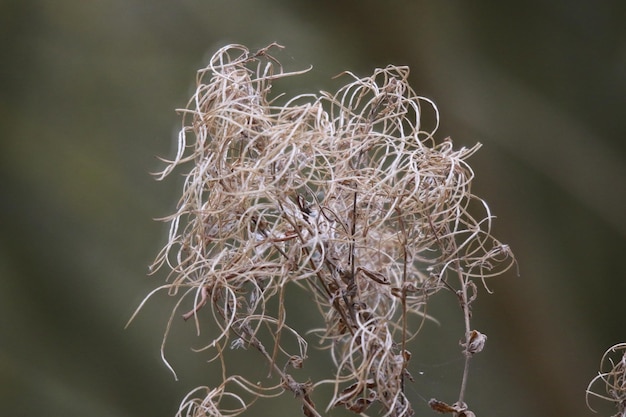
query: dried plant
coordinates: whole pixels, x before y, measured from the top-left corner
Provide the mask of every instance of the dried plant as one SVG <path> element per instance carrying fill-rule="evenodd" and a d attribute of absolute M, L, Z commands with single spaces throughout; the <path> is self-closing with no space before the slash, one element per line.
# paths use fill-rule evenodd
<path fill-rule="evenodd" d="M 492 216 L 486 203 L 470 191 L 474 173 L 466 161 L 481 145 L 455 150 L 450 139 L 437 142 L 434 136 L 440 118 L 433 102 L 416 94 L 407 83 L 409 68 L 389 66 L 364 79 L 347 72 L 349 83 L 333 94 L 302 95 L 289 99 L 271 93 L 273 81 L 305 72 L 286 72 L 271 52 L 282 47 L 274 44 L 253 53 L 241 45 L 230 45 L 218 51 L 198 74 L 196 90 L 183 114 L 177 155 L 157 177 L 161 180 L 179 166 L 186 166 L 184 189 L 175 213 L 163 220 L 170 222 L 169 240 L 155 261 L 152 270 L 169 269 L 168 284 L 158 288 L 180 298 L 172 317 L 189 296 L 194 306 L 182 318 L 195 321 L 198 332 L 210 329 L 212 341 L 205 347 L 222 366 L 223 381 L 218 387 L 199 387 L 183 401 L 177 416 L 234 416 L 244 412 L 257 397 L 273 397 L 289 390 L 300 400 L 305 417 L 321 415 L 311 396 L 318 385 L 331 384 L 333 393 L 326 410 L 342 406 L 357 414 L 376 413 L 397 417 L 414 414 L 405 394 L 405 384 L 411 380 L 409 343 L 420 329 L 410 325 L 409 315 L 416 315 L 420 324 L 426 317 L 426 302 L 435 292 L 450 291 L 458 300 L 466 327 L 461 343 L 466 362 L 458 398 L 453 405 L 434 399 L 429 402 L 433 410 L 468 417 L 473 415 L 464 401 L 470 358 L 482 350 L 487 337 L 470 326 L 471 306 L 477 295 L 476 283 L 505 272 L 515 262 L 511 251 L 491 235 Z M 224 353 L 228 348 L 252 347 L 273 371 L 267 385 L 252 382 L 243 375 L 230 375 Z M 321 381 L 296 382 L 292 369 L 304 366 L 310 337 L 328 349 L 336 373 Z M 303 303 L 322 316 L 324 325 L 317 329 L 292 328 L 285 302 L 287 286 L 298 286 L 310 294 Z M 436 125 L 429 131 L 419 125 L 424 108 L 435 115 Z"/>
<path fill-rule="evenodd" d="M 600 363 L 600 370 L 597 376 L 591 381 L 586 390 L 587 398 L 587 406 L 595 412 L 590 404 L 590 398 L 594 397 L 614 403 L 618 411 L 613 417 L 626 417 L 626 343 L 620 343 L 613 346 L 606 351 L 602 357 Z M 600 385 L 597 391 L 596 385 Z"/>

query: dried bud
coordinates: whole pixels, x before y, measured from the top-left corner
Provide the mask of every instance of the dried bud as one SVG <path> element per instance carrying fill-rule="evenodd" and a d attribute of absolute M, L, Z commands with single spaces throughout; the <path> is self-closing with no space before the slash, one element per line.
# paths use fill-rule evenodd
<path fill-rule="evenodd" d="M 469 334 L 466 342 L 461 344 L 465 349 L 465 354 L 469 356 L 473 356 L 474 354 L 482 351 L 485 345 L 487 338 L 486 334 L 483 334 L 476 330 L 472 330 Z"/>

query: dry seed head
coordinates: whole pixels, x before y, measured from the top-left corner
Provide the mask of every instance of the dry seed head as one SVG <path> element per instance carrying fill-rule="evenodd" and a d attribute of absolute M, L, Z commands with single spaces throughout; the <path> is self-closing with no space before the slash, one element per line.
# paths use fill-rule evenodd
<path fill-rule="evenodd" d="M 311 384 L 333 383 L 335 396 L 329 402 L 363 414 L 376 401 L 386 415 L 407 416 L 413 413 L 403 391 L 409 354 L 404 345 L 415 333 L 407 325 L 406 314 L 424 315 L 426 298 L 440 290 L 449 273 L 462 276 L 465 281 L 498 275 L 513 264 L 512 253 L 491 235 L 491 215 L 486 204 L 470 192 L 474 173 L 466 161 L 480 146 L 455 150 L 450 138 L 438 143 L 434 137 L 437 126 L 427 131 L 419 124 L 423 110 L 434 113 L 438 125 L 439 113 L 433 102 L 416 94 L 407 82 L 409 69 L 392 66 L 375 70 L 373 76 L 362 78 L 346 72 L 347 84 L 336 92 L 294 97 L 279 106 L 271 92 L 273 80 L 302 73 L 285 71 L 270 53 L 279 47 L 274 44 L 253 54 L 241 45 L 229 45 L 219 50 L 211 59 L 208 67 L 198 72 L 197 89 L 183 113 L 183 126 L 178 137 L 178 152 L 158 177 L 162 179 L 179 166 L 186 167 L 184 188 L 175 213 L 165 219 L 170 222 L 169 241 L 154 263 L 153 270 L 166 266 L 169 272 L 168 292 L 193 298 L 194 308 L 184 316 L 195 321 L 199 330 L 219 328 L 208 346 L 225 369 L 224 349 L 233 338 L 236 346 L 254 346 L 284 380 L 290 380 L 286 365 L 297 356 L 300 367 L 307 356 L 306 330 L 288 327 L 288 313 L 283 304 L 286 285 L 297 285 L 310 292 L 311 309 L 320 311 L 324 319 L 324 327 L 307 333 L 316 335 L 330 351 L 337 373 L 330 379 Z M 280 381 L 270 388 L 249 383 L 242 377 L 227 378 L 218 389 L 208 389 L 204 399 L 186 401 L 179 416 L 237 415 L 251 403 L 231 392 L 242 407 L 227 412 L 218 405 L 228 383 L 254 398 L 274 395 L 272 389 L 286 389 Z M 303 405 L 306 415 L 317 414 L 307 394 Z M 484 210 L 481 218 L 467 212 L 474 203 Z"/>
<path fill-rule="evenodd" d="M 590 399 L 594 397 L 614 403 L 618 411 L 613 417 L 626 417 L 626 343 L 619 343 L 608 349 L 603 356 L 600 363 L 600 370 L 597 376 L 591 381 L 586 390 L 588 407 L 595 412 L 590 404 Z"/>

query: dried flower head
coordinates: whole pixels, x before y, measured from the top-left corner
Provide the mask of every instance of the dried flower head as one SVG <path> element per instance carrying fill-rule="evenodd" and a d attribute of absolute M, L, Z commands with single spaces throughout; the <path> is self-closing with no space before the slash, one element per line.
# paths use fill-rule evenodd
<path fill-rule="evenodd" d="M 595 412 L 590 404 L 590 398 L 594 397 L 614 403 L 618 411 L 613 417 L 626 417 L 626 343 L 620 343 L 613 346 L 606 351 L 602 357 L 600 364 L 600 370 L 597 376 L 591 381 L 586 390 L 588 407 Z"/>
<path fill-rule="evenodd" d="M 416 94 L 407 82 L 409 69 L 392 66 L 375 70 L 371 77 L 360 78 L 347 71 L 348 83 L 336 92 L 285 98 L 271 92 L 273 80 L 296 75 L 303 72 L 286 72 L 271 52 L 281 47 L 275 44 L 254 53 L 239 44 L 221 48 L 198 74 L 196 91 L 183 113 L 183 126 L 178 137 L 178 152 L 159 176 L 162 180 L 178 166 L 186 167 L 184 188 L 175 213 L 164 220 L 170 222 L 169 240 L 152 267 L 169 269 L 169 282 L 164 286 L 172 295 L 193 298 L 193 308 L 182 316 L 195 321 L 198 331 L 212 328 L 211 348 L 227 374 L 223 353 L 228 345 L 253 347 L 280 378 L 266 386 L 247 381 L 244 376 L 228 376 L 218 388 L 200 388 L 205 398 L 184 400 L 178 416 L 234 416 L 245 410 L 254 398 L 272 396 L 285 389 L 301 400 L 304 416 L 320 415 L 309 395 L 321 384 L 332 384 L 335 391 L 328 408 L 341 406 L 356 413 L 367 413 L 371 406 L 388 416 L 409 416 L 414 413 L 404 394 L 410 355 L 407 344 L 417 332 L 408 325 L 408 315 L 425 316 L 426 299 L 441 290 L 455 288 L 467 320 L 467 356 L 481 350 L 486 336 L 469 329 L 469 309 L 477 291 L 473 280 L 484 280 L 508 269 L 514 263 L 510 249 L 491 236 L 491 214 L 486 203 L 470 192 L 474 173 L 466 161 L 479 147 L 455 149 L 451 140 L 435 141 L 436 125 L 428 131 L 419 124 L 423 111 L 432 111 L 438 124 L 438 111 L 433 102 Z M 307 356 L 307 336 L 317 338 L 329 351 L 337 372 L 324 381 L 297 383 L 288 370 L 301 367 Z M 311 311 L 321 312 L 325 326 L 314 330 L 292 328 L 284 301 L 288 285 L 308 290 Z M 219 407 L 223 396 L 234 398 L 241 406 L 227 411 Z"/>

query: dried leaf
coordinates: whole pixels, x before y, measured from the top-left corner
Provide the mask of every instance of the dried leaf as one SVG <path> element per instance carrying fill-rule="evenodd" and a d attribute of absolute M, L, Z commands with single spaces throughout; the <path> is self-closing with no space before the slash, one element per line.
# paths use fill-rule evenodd
<path fill-rule="evenodd" d="M 439 413 L 454 413 L 460 411 L 455 407 L 451 406 L 446 403 L 442 401 L 437 400 L 433 398 L 428 403 L 432 410 L 433 410 Z"/>

